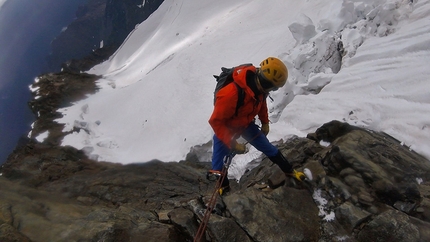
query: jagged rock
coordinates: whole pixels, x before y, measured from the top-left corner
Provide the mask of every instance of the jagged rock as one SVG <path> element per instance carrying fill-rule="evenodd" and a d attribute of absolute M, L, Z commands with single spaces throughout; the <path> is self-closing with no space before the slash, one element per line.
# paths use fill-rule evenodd
<path fill-rule="evenodd" d="M 278 143 L 279 148 L 296 169 L 311 171 L 312 181 L 298 182 L 286 175 L 266 157 L 253 162 L 254 168 L 246 172 L 237 183 L 231 180 L 231 191 L 216 199 L 214 211 L 209 220 L 203 240 L 210 241 L 375 241 L 430 241 L 430 191 L 428 183 L 430 179 L 430 162 L 402 145 L 390 136 L 334 121 L 324 125 L 313 134 L 308 135 L 314 139 L 294 137 L 287 141 Z M 206 172 L 210 167 L 210 162 L 200 162 L 197 154 L 190 154 L 185 161 L 167 163 L 156 161 L 140 164 L 125 165 L 93 161 L 87 158 L 84 152 L 70 147 L 60 147 L 55 145 L 61 134 L 41 144 L 33 140 L 16 150 L 0 169 L 0 188 L 0 241 L 191 241 L 196 234 L 214 189 L 215 181 L 206 180 Z M 326 147 L 320 146 L 318 137 L 323 137 L 332 143 Z M 46 125 L 48 119 L 40 119 L 40 126 Z"/>
<path fill-rule="evenodd" d="M 351 194 L 353 190 L 353 188 L 352 188 L 341 181 L 341 180 L 334 177 L 327 176 L 327 185 L 329 185 L 332 189 L 334 191 L 341 196 L 344 200 L 348 200 L 351 196 Z"/>
<path fill-rule="evenodd" d="M 419 231 L 417 226 L 413 225 L 410 220 L 408 216 L 400 212 L 395 210 L 390 209 L 387 211 L 382 213 L 377 216 L 364 227 L 358 234 L 358 239 L 361 241 L 401 241 L 408 242 L 421 241 Z"/>
<path fill-rule="evenodd" d="M 209 221 L 208 228 L 210 234 L 214 241 L 240 241 L 249 242 L 253 241 L 248 236 L 244 230 L 238 225 L 234 219 L 223 217 L 215 214 L 211 216 Z"/>
<path fill-rule="evenodd" d="M 418 207 L 417 205 L 416 213 L 413 215 L 420 219 L 427 222 L 430 222 L 430 199 L 423 197 L 421 201 L 419 205 Z"/>
<path fill-rule="evenodd" d="M 157 212 L 158 217 L 158 221 L 164 223 L 169 223 L 170 221 L 170 216 L 169 218 L 168 213 L 171 211 L 169 210 L 162 210 Z"/>
<path fill-rule="evenodd" d="M 356 207 L 351 203 L 349 202 L 345 202 L 337 208 L 336 209 L 336 217 L 340 223 L 341 224 L 342 224 L 344 228 L 350 232 L 353 232 L 354 227 L 355 228 L 367 218 L 371 215 L 369 212 L 363 210 Z"/>
<path fill-rule="evenodd" d="M 30 242 L 30 239 L 18 232 L 17 229 L 10 225 L 5 223 L 0 225 L 0 241 L 5 242 L 13 242 L 17 241 L 24 242 Z"/>
<path fill-rule="evenodd" d="M 312 199 L 306 190 L 302 190 L 286 187 L 281 187 L 270 192 L 264 192 L 250 187 L 243 191 L 232 194 L 228 196 L 224 199 L 228 209 L 237 222 L 254 240 L 261 241 L 317 241 L 319 234 L 319 221 L 317 209 Z"/>
<path fill-rule="evenodd" d="M 393 207 L 394 207 L 398 210 L 406 213 L 409 214 L 415 209 L 416 205 L 415 203 L 410 203 L 401 201 L 397 201 L 399 202 L 394 203 Z"/>
<path fill-rule="evenodd" d="M 198 228 L 199 226 L 197 222 L 194 218 L 194 213 L 188 209 L 182 208 L 175 208 L 175 209 L 168 213 L 168 215 L 172 223 L 185 235 L 191 240 L 197 234 Z"/>

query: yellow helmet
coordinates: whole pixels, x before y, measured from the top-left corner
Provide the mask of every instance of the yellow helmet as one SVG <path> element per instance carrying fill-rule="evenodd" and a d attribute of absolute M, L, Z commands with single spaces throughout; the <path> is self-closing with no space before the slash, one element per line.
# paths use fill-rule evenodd
<path fill-rule="evenodd" d="M 286 82 L 288 77 L 288 70 L 285 64 L 279 59 L 275 57 L 268 57 L 260 63 L 260 65 L 259 78 L 264 80 L 260 80 L 261 86 L 265 89 L 270 89 L 265 87 L 268 84 L 272 86 L 275 89 L 279 88 L 285 85 Z"/>

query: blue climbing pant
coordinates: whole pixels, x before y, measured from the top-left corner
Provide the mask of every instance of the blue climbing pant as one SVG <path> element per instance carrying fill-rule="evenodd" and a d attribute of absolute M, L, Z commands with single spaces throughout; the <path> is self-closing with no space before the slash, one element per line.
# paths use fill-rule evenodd
<path fill-rule="evenodd" d="M 262 133 L 257 125 L 253 122 L 242 132 L 241 136 L 246 140 L 253 146 L 258 150 L 265 154 L 266 156 L 271 157 L 275 156 L 278 152 L 278 150 L 275 146 L 270 143 L 266 136 Z M 213 147 L 212 166 L 212 170 L 221 171 L 223 167 L 224 157 L 226 157 L 231 151 L 223 142 L 214 135 L 213 138 Z"/>

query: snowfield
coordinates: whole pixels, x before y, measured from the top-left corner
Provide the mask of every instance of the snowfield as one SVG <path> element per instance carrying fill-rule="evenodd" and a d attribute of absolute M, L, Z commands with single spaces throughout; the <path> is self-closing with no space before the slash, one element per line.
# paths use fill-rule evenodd
<path fill-rule="evenodd" d="M 215 81 L 212 75 L 219 73 L 222 66 L 230 67 L 244 63 L 258 65 L 260 61 L 269 56 L 280 57 L 289 67 L 289 83 L 270 96 L 269 104 L 271 124 L 270 140 L 288 139 L 294 135 L 305 136 L 326 122 L 336 119 L 367 128 L 388 133 L 415 151 L 430 159 L 430 93 L 430 7 L 429 0 L 410 1 L 402 0 L 343 0 L 299 1 L 285 0 L 259 1 L 255 0 L 219 1 L 166 0 L 157 11 L 135 29 L 115 54 L 107 61 L 93 68 L 90 73 L 104 76 L 98 82 L 101 91 L 59 111 L 65 116 L 56 121 L 65 124 L 65 132 L 80 127 L 80 132 L 75 132 L 65 137 L 62 144 L 85 150 L 90 157 L 100 160 L 126 164 L 158 159 L 164 161 L 178 161 L 185 158 L 191 147 L 206 143 L 211 140 L 213 133 L 207 121 L 212 111 Z M 235 156 L 229 174 L 238 180 L 252 160 L 260 156 L 259 152 L 252 148 L 248 154 Z"/>

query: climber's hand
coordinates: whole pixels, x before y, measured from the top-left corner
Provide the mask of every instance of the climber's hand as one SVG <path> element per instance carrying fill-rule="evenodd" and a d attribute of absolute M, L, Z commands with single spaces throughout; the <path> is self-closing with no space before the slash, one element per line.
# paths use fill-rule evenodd
<path fill-rule="evenodd" d="M 237 154 L 242 154 L 246 153 L 246 145 L 244 144 L 236 143 L 233 148 L 233 151 Z"/>
<path fill-rule="evenodd" d="M 266 124 L 262 124 L 261 129 L 262 133 L 266 136 L 268 135 L 270 128 L 269 129 L 269 125 L 267 122 Z"/>

